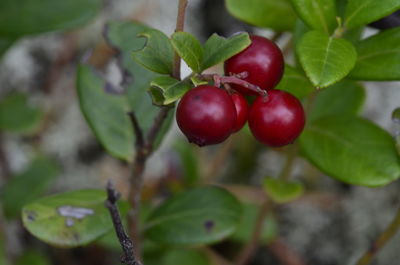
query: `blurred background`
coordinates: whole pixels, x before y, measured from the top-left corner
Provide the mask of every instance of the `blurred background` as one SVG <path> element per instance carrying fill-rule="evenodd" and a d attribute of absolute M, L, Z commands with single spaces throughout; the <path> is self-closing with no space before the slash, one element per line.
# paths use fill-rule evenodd
<path fill-rule="evenodd" d="M 14 121 L 13 127 L 0 127 L 0 186 L 4 194 L 9 181 L 23 174 L 47 176 L 46 188 L 36 190 L 35 178 L 24 184 L 24 192 L 33 194 L 30 198 L 19 199 L 18 195 L 2 197 L 4 214 L 1 218 L 3 252 L 11 264 L 78 264 L 97 265 L 108 264 L 118 259 L 119 248 L 103 242 L 88 247 L 67 250 L 53 248 L 32 237 L 22 226 L 19 217 L 19 209 L 26 202 L 46 194 L 85 188 L 103 188 L 110 177 L 116 184 L 116 189 L 127 195 L 126 183 L 129 172 L 128 165 L 108 155 L 93 135 L 80 110 L 75 85 L 76 65 L 83 60 L 87 60 L 115 82 L 121 82 L 121 74 L 113 57 L 114 52 L 105 42 L 102 34 L 105 23 L 114 20 L 133 19 L 158 29 L 169 35 L 173 33 L 175 26 L 177 1 L 167 0 L 104 0 L 84 26 L 79 25 L 65 31 L 23 32 L 9 38 L 0 39 L 0 124 L 8 119 Z M 307 162 L 297 158 L 293 178 L 302 181 L 306 188 L 306 194 L 294 202 L 275 208 L 273 216 L 269 217 L 267 240 L 261 246 L 251 264 L 298 265 L 345 265 L 354 262 L 391 220 L 400 202 L 400 183 L 396 182 L 385 187 L 373 189 L 346 185 L 325 176 Z M 185 188 L 184 182 L 190 179 L 200 179 L 205 183 L 221 182 L 241 197 L 255 205 L 262 201 L 259 188 L 262 178 L 277 175 L 283 163 L 282 150 L 272 150 L 255 142 L 247 130 L 243 130 L 220 145 L 201 148 L 189 144 L 174 124 L 160 148 L 150 159 L 145 174 L 144 199 L 167 196 Z M 189 0 L 185 30 L 204 41 L 214 32 L 227 37 L 240 30 L 272 37 L 274 32 L 253 27 L 234 18 L 227 11 L 223 0 Z M 396 82 L 367 82 L 366 86 L 367 96 L 363 116 L 371 119 L 390 132 L 394 132 L 395 128 L 390 115 L 400 102 L 400 84 Z M 379 265 L 391 265 L 400 264 L 400 234 L 380 252 L 374 264 Z M 395 14 L 373 25 L 362 33 L 367 37 L 380 29 L 399 25 L 399 14 Z M 227 257 L 234 255 L 238 244 L 233 240 L 212 247 Z M 282 256 L 282 249 L 287 249 L 286 255 L 293 255 L 300 263 L 288 264 Z M 287 46 L 289 35 L 283 34 L 276 40 L 282 48 Z M 284 56 L 287 62 L 294 61 L 290 47 Z M 0 19 L 0 36 L 5 34 L 1 24 L 12 20 Z M 186 66 L 182 64 L 182 77 L 190 73 Z M 208 71 L 222 73 L 222 65 Z M 273 244 L 266 243 L 273 238 L 280 239 Z M 21 18 L 14 19 L 23 19 L 23 11 L 21 6 Z M 54 12 L 50 9 L 44 12 Z"/>

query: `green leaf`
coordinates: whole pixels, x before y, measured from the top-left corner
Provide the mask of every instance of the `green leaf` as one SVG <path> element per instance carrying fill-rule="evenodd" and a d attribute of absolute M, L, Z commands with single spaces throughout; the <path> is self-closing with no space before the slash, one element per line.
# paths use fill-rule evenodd
<path fill-rule="evenodd" d="M 307 78 L 295 68 L 289 65 L 285 65 L 285 68 L 283 77 L 276 88 L 274 89 L 282 90 L 286 91 L 301 99 L 308 95 L 313 91 L 314 91 L 314 87 L 313 86 Z"/>
<path fill-rule="evenodd" d="M 249 46 L 251 43 L 248 33 L 243 33 L 237 34 L 227 39 L 218 35 L 218 34 L 214 33 L 206 42 L 204 45 L 204 53 L 202 66 L 202 70 L 209 68 L 219 63 L 223 62 L 233 56 L 240 52 Z"/>
<path fill-rule="evenodd" d="M 200 73 L 202 69 L 201 65 L 203 58 L 203 48 L 199 41 L 192 35 L 186 32 L 175 32 L 171 37 L 171 43 L 173 47 L 178 54 L 187 64 L 194 72 Z"/>
<path fill-rule="evenodd" d="M 135 113 L 139 120 L 140 125 L 143 131 L 147 133 L 153 125 L 153 121 L 159 112 L 159 108 L 152 105 L 152 99 L 148 92 L 150 85 L 150 83 L 155 77 L 160 76 L 146 69 L 133 61 L 131 55 L 133 51 L 138 49 L 144 45 L 146 39 L 139 37 L 135 37 L 141 32 L 148 30 L 150 29 L 146 26 L 137 22 L 127 21 L 120 22 L 113 22 L 108 24 L 105 32 L 105 36 L 108 42 L 111 45 L 120 52 L 123 70 L 128 72 L 131 77 L 132 81 L 126 84 L 127 97 L 130 107 Z M 162 141 L 165 135 L 168 131 L 174 118 L 173 111 L 170 111 L 166 119 L 163 124 L 154 144 L 154 149 L 156 149 Z"/>
<path fill-rule="evenodd" d="M 108 211 L 104 204 L 106 197 L 106 192 L 99 190 L 81 190 L 58 194 L 40 199 L 27 205 L 23 208 L 22 217 L 23 223 L 26 229 L 36 237 L 49 244 L 60 247 L 75 247 L 89 244 L 90 243 L 106 233 L 112 228 L 112 222 Z"/>
<path fill-rule="evenodd" d="M 251 204 L 245 203 L 247 204 L 243 204 L 243 213 L 238 227 L 234 234 L 231 237 L 232 240 L 237 242 L 244 243 L 248 243 L 251 239 L 254 229 L 254 225 L 258 216 L 261 207 L 255 204 Z M 269 214 L 264 220 L 263 225 L 262 232 L 260 236 L 260 243 L 266 244 L 270 242 L 278 236 L 278 225 L 275 219 Z"/>
<path fill-rule="evenodd" d="M 349 77 L 354 79 L 363 80 L 400 80 L 400 28 L 393 28 L 372 36 L 358 43 L 356 46 L 358 57 L 354 69 L 350 72 Z"/>
<path fill-rule="evenodd" d="M 348 0 L 347 7 L 345 13 L 345 21 L 344 25 L 348 28 L 352 28 L 370 23 L 386 16 L 394 12 L 400 8 L 400 1 L 396 0 Z"/>
<path fill-rule="evenodd" d="M 304 189 L 301 183 L 294 182 L 290 182 L 285 180 L 270 178 L 265 178 L 263 185 L 265 191 L 274 202 L 279 203 L 286 203 L 294 200 L 300 197 L 304 193 Z"/>
<path fill-rule="evenodd" d="M 349 116 L 337 115 L 335 116 L 325 116 L 307 126 L 300 139 L 302 149 L 305 156 L 322 171 L 328 175 L 340 181 L 355 185 L 360 185 L 373 187 L 385 185 L 399 178 L 400 176 L 400 163 L 398 154 L 397 154 L 393 138 L 385 131 L 369 121 L 357 117 Z"/>
<path fill-rule="evenodd" d="M 66 1 L 62 0 L 21 0 L 17 1 L 11 0 L 2 0 L 0 3 L 0 36 L 14 37 L 18 37 L 29 34 L 34 34 L 58 30 L 67 30 L 79 27 L 91 21 L 97 14 L 101 7 L 101 0 L 70 0 Z"/>
<path fill-rule="evenodd" d="M 14 41 L 13 39 L 3 38 L 4 37 L 0 38 L 0 60 L 2 56 L 13 43 Z"/>
<path fill-rule="evenodd" d="M 168 76 L 159 76 L 154 79 L 150 84 L 150 93 L 152 94 L 153 102 L 158 105 L 168 105 L 175 102 L 183 96 L 191 87 L 188 82 L 180 81 Z"/>
<path fill-rule="evenodd" d="M 27 95 L 22 93 L 14 93 L 7 96 L 0 101 L 0 130 L 22 133 L 32 133 L 37 130 L 39 126 L 43 116 L 43 112 L 38 108 L 32 105 Z"/>
<path fill-rule="evenodd" d="M 15 265 L 28 265 L 26 264 L 33 265 L 51 265 L 51 262 L 48 257 L 38 250 L 30 249 L 31 250 L 27 250 L 16 260 Z"/>
<path fill-rule="evenodd" d="M 335 0 L 290 0 L 293 6 L 299 16 L 307 25 L 313 29 L 323 31 L 328 34 L 332 33 L 336 26 L 336 13 Z"/>
<path fill-rule="evenodd" d="M 198 250 L 186 249 L 178 249 L 174 250 L 171 250 L 166 253 L 162 258 L 161 265 L 176 265 L 180 264 L 201 265 L 210 265 L 212 264 L 208 257 L 203 253 Z"/>
<path fill-rule="evenodd" d="M 185 184 L 190 187 L 196 185 L 200 179 L 200 174 L 199 161 L 198 157 L 195 152 L 194 145 L 190 144 L 185 141 L 177 140 L 173 146 L 179 155 L 182 165 L 184 173 L 183 176 Z"/>
<path fill-rule="evenodd" d="M 60 173 L 60 169 L 53 161 L 43 157 L 36 157 L 25 170 L 12 178 L 5 186 L 1 196 L 5 215 L 9 218 L 14 218 L 19 217 L 22 207 L 27 203 L 40 197 L 49 187 L 53 179 Z"/>
<path fill-rule="evenodd" d="M 152 213 L 146 223 L 146 236 L 150 239 L 159 243 L 170 245 L 201 245 L 216 242 L 228 236 L 234 232 L 238 224 L 241 214 L 241 206 L 236 198 L 224 189 L 216 187 L 205 187 L 203 188 L 197 188 L 177 195 L 169 199 L 165 202 Z"/>
<path fill-rule="evenodd" d="M 150 70 L 157 73 L 164 74 L 171 74 L 173 70 L 173 66 L 174 52 L 173 48 L 167 36 L 162 32 L 158 30 L 154 29 L 149 29 L 139 34 L 140 37 L 145 37 L 147 41 L 144 47 L 141 49 L 133 52 L 133 58 L 136 62 Z"/>
<path fill-rule="evenodd" d="M 346 80 L 344 80 L 319 92 L 314 102 L 310 113 L 307 118 L 309 122 L 316 120 L 325 116 L 336 115 L 350 115 L 354 116 L 359 113 L 365 101 L 366 95 L 364 87 L 359 84 L 358 83 Z"/>
<path fill-rule="evenodd" d="M 105 91 L 106 84 L 89 66 L 79 65 L 77 75 L 77 89 L 81 110 L 95 135 L 105 149 L 112 155 L 118 158 L 123 159 L 128 161 L 132 160 L 134 153 L 134 134 L 131 123 L 127 114 L 128 110 L 126 106 L 127 104 L 126 100 L 123 96 L 108 94 Z"/>
<path fill-rule="evenodd" d="M 282 0 L 278 1 L 274 0 L 225 0 L 225 3 L 228 10 L 233 16 L 245 22 L 256 26 L 270 28 L 277 31 L 289 31 L 293 29 L 296 19 L 296 15 L 291 6 L 289 0 Z"/>
<path fill-rule="evenodd" d="M 351 43 L 346 40 L 334 38 L 317 31 L 312 31 L 305 34 L 298 45 L 297 50 L 301 64 L 303 67 L 308 77 L 315 86 L 321 88 L 331 85 L 345 77 L 354 66 L 357 55 L 355 49 Z"/>

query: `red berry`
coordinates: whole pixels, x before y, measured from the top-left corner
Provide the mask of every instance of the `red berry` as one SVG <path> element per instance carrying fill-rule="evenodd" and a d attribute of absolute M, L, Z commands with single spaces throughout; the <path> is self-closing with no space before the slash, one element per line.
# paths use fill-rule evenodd
<path fill-rule="evenodd" d="M 232 133 L 236 120 L 236 113 L 235 106 L 230 96 L 226 91 L 210 85 L 201 85 L 187 92 L 182 98 L 177 107 L 176 118 L 178 125 L 182 132 L 185 134 L 189 141 L 201 146 L 221 143 Z"/>
<path fill-rule="evenodd" d="M 247 72 L 248 76 L 244 80 L 261 88 L 262 89 L 266 90 L 274 88 L 282 78 L 284 66 L 284 61 L 282 53 L 278 46 L 276 46 L 273 42 L 266 38 L 259 36 L 252 35 L 250 38 L 252 42 L 245 50 L 227 60 L 224 65 L 225 75 L 237 74 L 243 72 Z M 244 94 L 248 94 L 257 95 L 257 93 L 242 86 L 232 85 L 234 89 Z"/>
<path fill-rule="evenodd" d="M 237 117 L 233 132 L 235 132 L 239 131 L 243 127 L 247 120 L 248 116 L 248 104 L 246 100 L 242 95 L 238 93 L 235 93 L 231 95 L 231 97 L 235 106 L 236 112 Z"/>
<path fill-rule="evenodd" d="M 305 113 L 300 101 L 288 92 L 273 89 L 268 91 L 268 97 L 258 97 L 251 106 L 249 113 L 249 126 L 254 137 L 261 142 L 272 147 L 277 147 L 286 145 L 291 143 L 299 136 L 303 129 L 305 124 Z"/>

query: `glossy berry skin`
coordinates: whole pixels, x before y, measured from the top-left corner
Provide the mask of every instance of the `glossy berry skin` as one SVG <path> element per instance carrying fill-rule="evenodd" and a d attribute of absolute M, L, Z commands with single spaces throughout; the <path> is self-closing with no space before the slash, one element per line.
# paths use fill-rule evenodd
<path fill-rule="evenodd" d="M 233 130 L 233 132 L 236 132 L 240 130 L 244 126 L 247 121 L 248 115 L 248 108 L 249 110 L 248 104 L 246 100 L 242 95 L 238 93 L 231 94 L 231 98 L 235 106 L 237 119 L 236 120 Z"/>
<path fill-rule="evenodd" d="M 303 129 L 305 124 L 305 113 L 300 101 L 288 92 L 273 89 L 268 91 L 268 97 L 259 96 L 252 105 L 249 112 L 249 126 L 255 138 L 266 145 L 273 147 L 280 147 L 292 143 L 299 136 Z"/>
<path fill-rule="evenodd" d="M 187 92 L 182 98 L 177 107 L 176 118 L 178 126 L 188 139 L 188 140 L 200 146 L 216 144 L 220 143 L 227 139 L 232 132 L 236 121 L 236 110 L 233 102 L 230 96 L 226 91 L 210 85 L 201 85 Z"/>
<path fill-rule="evenodd" d="M 243 72 L 247 72 L 248 76 L 244 80 L 265 90 L 272 89 L 278 84 L 282 77 L 284 68 L 284 61 L 282 53 L 278 46 L 273 42 L 266 38 L 260 36 L 253 35 L 249 36 L 252 42 L 245 50 L 225 61 L 224 65 L 225 75 L 237 74 Z M 242 86 L 236 85 L 232 85 L 233 88 L 239 92 L 245 94 L 258 95 L 257 93 Z"/>

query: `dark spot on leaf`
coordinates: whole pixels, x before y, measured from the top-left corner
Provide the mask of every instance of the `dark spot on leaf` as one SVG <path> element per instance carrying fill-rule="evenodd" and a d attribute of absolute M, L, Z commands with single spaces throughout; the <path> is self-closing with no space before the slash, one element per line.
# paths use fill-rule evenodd
<path fill-rule="evenodd" d="M 210 220 L 208 220 L 204 222 L 204 226 L 207 231 L 207 232 L 211 232 L 212 229 L 215 225 L 214 221 Z"/>
<path fill-rule="evenodd" d="M 26 211 L 27 218 L 30 222 L 34 222 L 36 220 L 37 214 L 35 211 Z"/>
<path fill-rule="evenodd" d="M 80 241 L 80 235 L 76 232 L 75 231 L 72 235 L 75 241 L 78 242 Z"/>

